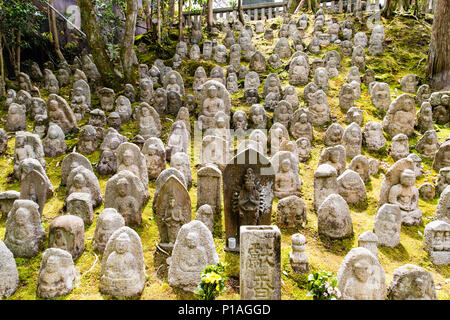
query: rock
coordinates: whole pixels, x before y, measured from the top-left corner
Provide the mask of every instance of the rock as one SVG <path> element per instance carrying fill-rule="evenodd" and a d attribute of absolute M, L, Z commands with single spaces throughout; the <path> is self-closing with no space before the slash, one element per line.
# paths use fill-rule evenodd
<path fill-rule="evenodd" d="M 383 130 L 393 137 L 400 133 L 402 133 L 408 136 L 412 135 L 414 131 L 415 113 L 416 112 L 415 107 L 414 99 L 410 95 L 406 94 L 402 94 L 393 101 L 390 105 L 386 115 L 383 120 Z"/>
<path fill-rule="evenodd" d="M 363 203 L 366 199 L 366 194 L 367 192 L 365 187 L 364 182 L 359 174 L 352 170 L 348 169 L 337 178 L 337 182 L 339 190 L 339 194 L 350 204 Z"/>
<path fill-rule="evenodd" d="M 292 195 L 279 200 L 277 207 L 277 224 L 279 228 L 299 228 L 300 226 L 304 227 L 307 221 L 306 210 L 306 205 L 304 201 L 300 198 L 294 195 Z"/>
<path fill-rule="evenodd" d="M 14 258 L 13 254 L 1 240 L 0 243 L 0 295 L 0 299 L 7 298 L 14 294 L 18 288 L 19 278 L 17 267 Z"/>
<path fill-rule="evenodd" d="M 368 249 L 374 256 L 378 258 L 378 250 L 377 246 L 378 242 L 378 238 L 376 234 L 369 230 L 361 234 L 358 238 L 358 247 L 362 247 Z"/>
<path fill-rule="evenodd" d="M 406 264 L 394 270 L 393 278 L 388 287 L 388 296 L 389 300 L 437 300 L 433 277 L 432 277 L 431 273 L 418 266 L 410 264 Z"/>
<path fill-rule="evenodd" d="M 326 236 L 332 239 L 339 239 L 348 238 L 353 235 L 353 225 L 350 213 L 350 210 L 346 201 L 339 194 L 329 194 L 322 202 L 317 212 L 318 218 L 318 230 L 319 234 Z"/>
<path fill-rule="evenodd" d="M 447 223 L 450 223 L 450 188 L 448 185 L 441 194 L 437 207 L 436 212 L 433 218 L 435 220 L 439 220 L 443 221 Z"/>

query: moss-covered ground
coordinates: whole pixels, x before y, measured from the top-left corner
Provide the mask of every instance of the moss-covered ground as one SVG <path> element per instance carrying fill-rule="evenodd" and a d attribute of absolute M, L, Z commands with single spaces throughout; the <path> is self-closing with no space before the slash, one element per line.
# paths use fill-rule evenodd
<path fill-rule="evenodd" d="M 388 148 L 382 153 L 373 153 L 364 148 L 362 154 L 382 160 L 380 173 L 372 177 L 367 184 L 367 201 L 361 206 L 350 206 L 355 237 L 339 241 L 330 241 L 319 236 L 317 230 L 317 217 L 313 210 L 313 175 L 318 163 L 320 153 L 323 149 L 324 127 L 315 127 L 310 160 L 300 164 L 300 175 L 303 182 L 302 197 L 307 205 L 307 225 L 299 230 L 282 230 L 281 266 L 282 270 L 282 299 L 311 299 L 306 296 L 306 275 L 295 275 L 289 263 L 289 252 L 291 248 L 291 235 L 296 232 L 304 234 L 307 240 L 306 252 L 310 262 L 310 271 L 327 270 L 336 274 L 345 255 L 352 248 L 357 246 L 357 237 L 366 230 L 372 230 L 380 188 L 386 168 L 394 162 L 387 152 L 392 139 L 387 136 Z M 431 26 L 425 22 L 401 17 L 388 21 L 382 21 L 386 29 L 386 48 L 382 55 L 375 57 L 367 55 L 367 67 L 375 70 L 377 81 L 386 81 L 390 86 L 393 100 L 402 93 L 398 84 L 402 76 L 409 73 L 416 73 L 423 84 Z M 430 201 L 419 200 L 419 207 L 423 212 L 423 224 L 415 227 L 402 227 L 400 245 L 394 248 L 379 247 L 379 260 L 385 271 L 387 284 L 391 281 L 395 269 L 407 263 L 415 264 L 424 268 L 433 275 L 439 299 L 450 299 L 450 283 L 445 283 L 450 277 L 450 266 L 433 266 L 423 248 L 423 237 L 424 225 L 430 221 L 435 212 L 438 198 Z M 195 299 L 193 295 L 170 287 L 167 282 L 166 255 L 155 248 L 159 238 L 157 226 L 153 214 L 150 200 L 143 212 L 143 223 L 135 229 L 142 239 L 146 271 L 146 285 L 140 299 Z M 104 207 L 95 209 L 96 214 L 93 224 L 85 227 L 86 248 L 83 255 L 74 262 L 81 276 L 73 293 L 57 299 L 112 299 L 98 291 L 102 256 L 91 248 L 98 215 Z M 47 232 L 51 220 L 62 214 L 66 189 L 59 185 L 62 156 L 57 158 L 46 158 L 48 175 L 56 192 L 46 203 L 41 224 Z M 36 292 L 37 279 L 42 253 L 31 259 L 16 259 L 20 277 L 19 289 L 9 299 L 37 299 Z M 224 252 L 225 238 L 215 237 L 216 248 L 221 260 L 228 263 L 228 288 L 219 299 L 239 299 L 239 255 Z M 339 88 L 345 83 L 350 66 L 350 57 L 342 56 L 342 67 L 339 71 L 339 76 L 330 80 L 330 88 L 327 93 L 331 109 L 333 120 L 345 126 L 345 115 L 338 107 Z M 19 182 L 10 179 L 13 169 L 14 134 L 10 132 L 7 154 L 0 156 L 0 190 L 20 190 Z M 172 47 L 158 47 L 146 40 L 145 34 L 137 39 L 148 43 L 148 52 L 138 55 L 141 62 L 150 65 L 159 57 L 170 67 L 175 45 L 175 34 L 171 34 Z M 364 110 L 364 123 L 373 120 L 381 122 L 384 115 L 372 106 L 367 86 L 362 85 L 362 97 L 354 104 Z M 184 79 L 187 90 L 191 94 L 192 79 L 196 68 L 202 65 L 208 74 L 214 64 L 210 61 L 193 61 L 185 60 L 179 70 Z M 282 22 L 281 18 L 276 18 L 266 23 L 274 29 L 275 39 L 271 41 L 264 40 L 262 34 L 253 36 L 253 44 L 268 57 L 277 41 L 278 30 Z M 431 161 L 423 161 L 425 174 L 417 180 L 416 185 L 437 180 L 437 173 L 431 169 Z M 197 168 L 192 161 L 193 185 L 189 192 L 192 203 L 192 216 L 195 217 L 197 189 Z M 250 105 L 246 104 L 242 92 L 232 95 L 232 112 L 241 109 L 249 112 Z M 165 144 L 174 117 L 162 115 L 163 133 L 161 138 Z M 130 123 L 123 126 L 122 134 L 132 139 L 137 132 L 136 124 Z M 284 88 L 288 84 L 288 76 L 285 67 L 289 61 L 285 58 L 283 67 L 278 71 Z M 450 129 L 436 125 L 440 142 L 450 135 Z M 324 52 L 339 48 L 329 45 L 316 55 L 310 55 L 311 59 L 324 56 Z M 77 143 L 78 135 L 67 137 L 68 147 L 72 149 Z M 312 22 L 310 15 L 310 25 L 303 39 L 306 44 L 311 40 Z M 370 38 L 370 31 L 365 24 L 356 23 L 357 31 L 364 31 Z M 102 193 L 104 193 L 108 176 L 98 176 Z M 0 239 L 5 237 L 5 218 L 0 223 Z M 300 106 L 306 106 L 303 100 L 303 87 L 297 87 L 300 99 Z M 97 163 L 99 155 L 98 151 L 88 156 L 92 163 Z M 62 88 L 61 95 L 70 100 L 70 88 Z M 274 200 L 271 222 L 275 223 L 277 199 Z M 5 123 L 6 115 L 3 101 L 1 105 L 1 121 Z M 154 181 L 149 181 L 150 195 L 154 194 Z M 269 74 L 269 70 L 261 75 L 261 92 L 265 77 Z M 341 23 L 349 16 L 335 15 Z M 98 97 L 92 99 L 94 108 L 99 106 Z M 412 145 L 418 140 L 417 136 L 411 139 L 411 151 L 415 152 Z M 29 121 L 28 131 L 33 131 L 32 122 Z M 191 113 L 191 125 L 195 119 Z M 42 90 L 43 98 L 48 95 Z M 217 40 L 224 39 L 222 34 Z M 191 152 L 193 161 L 195 152 Z M 86 123 L 86 118 L 79 125 Z"/>

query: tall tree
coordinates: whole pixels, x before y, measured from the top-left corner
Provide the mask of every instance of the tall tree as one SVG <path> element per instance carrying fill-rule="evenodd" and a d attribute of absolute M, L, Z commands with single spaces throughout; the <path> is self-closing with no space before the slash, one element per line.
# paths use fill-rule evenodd
<path fill-rule="evenodd" d="M 213 26 L 214 22 L 213 13 L 213 0 L 207 0 L 207 26 L 210 31 Z"/>
<path fill-rule="evenodd" d="M 434 90 L 449 89 L 450 87 L 450 32 L 449 34 L 450 26 L 450 0 L 437 0 L 436 9 L 434 13 L 434 19 L 432 31 L 430 47 L 427 64 L 427 76 L 430 80 L 430 85 Z"/>
<path fill-rule="evenodd" d="M 125 26 L 122 44 L 120 52 L 121 59 L 124 75 L 124 80 L 128 83 L 134 83 L 133 62 L 134 52 L 133 54 L 136 28 L 137 16 L 137 0 L 127 0 L 126 13 L 126 17 Z"/>
<path fill-rule="evenodd" d="M 245 23 L 244 14 L 242 6 L 242 0 L 238 0 L 238 13 L 239 19 L 243 24 Z"/>
<path fill-rule="evenodd" d="M 95 63 L 103 79 L 107 84 L 112 85 L 115 83 L 114 74 L 114 66 L 107 53 L 107 47 L 98 27 L 97 22 L 94 4 L 93 4 L 92 0 L 78 0 L 78 5 L 80 9 L 82 24 L 82 28 L 86 34 L 89 46 Z"/>
<path fill-rule="evenodd" d="M 65 61 L 65 58 L 62 53 L 60 49 L 59 37 L 58 32 L 55 13 L 50 7 L 49 10 L 50 13 L 49 18 L 49 23 L 50 27 L 49 29 L 52 35 L 52 40 L 51 40 L 54 47 L 56 53 L 58 57 L 61 61 Z M 55 1 L 51 0 L 50 5 L 54 6 L 54 2 Z"/>
<path fill-rule="evenodd" d="M 178 0 L 178 4 L 179 18 L 179 40 L 182 41 L 183 39 L 183 0 Z"/>

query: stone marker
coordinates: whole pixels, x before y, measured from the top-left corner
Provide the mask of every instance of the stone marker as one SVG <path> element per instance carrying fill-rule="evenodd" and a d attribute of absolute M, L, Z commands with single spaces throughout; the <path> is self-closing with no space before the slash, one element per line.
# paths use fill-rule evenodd
<path fill-rule="evenodd" d="M 449 248 L 450 238 L 450 224 L 440 220 L 436 220 L 429 223 L 425 226 L 424 235 L 424 249 L 428 252 L 430 261 L 434 264 L 439 265 L 450 265 L 450 252 Z"/>
<path fill-rule="evenodd" d="M 226 250 L 235 252 L 239 250 L 239 231 L 240 226 L 255 225 L 269 225 L 271 216 L 275 175 L 274 169 L 270 161 L 259 152 L 252 148 L 248 148 L 236 155 L 227 165 L 223 174 L 223 187 L 226 239 L 232 238 L 236 238 L 236 248 L 230 248 L 228 242 Z"/>
<path fill-rule="evenodd" d="M 281 300 L 281 234 L 277 226 L 261 225 L 259 226 L 240 226 L 240 233 L 241 244 L 240 249 L 240 296 L 242 300 Z"/>
<path fill-rule="evenodd" d="M 341 292 L 343 300 L 385 300 L 386 295 L 385 272 L 378 260 L 368 249 L 359 247 L 351 249 L 345 257 L 337 274 L 338 286 Z"/>
<path fill-rule="evenodd" d="M 17 289 L 19 281 L 19 277 L 17 267 L 12 253 L 2 241 L 0 241 L 0 299 L 7 298 L 14 294 Z"/>
<path fill-rule="evenodd" d="M 299 233 L 297 233 L 291 236 L 292 250 L 289 254 L 289 258 L 290 264 L 295 273 L 300 274 L 309 272 L 309 260 L 305 252 L 306 242 L 306 238 Z"/>
<path fill-rule="evenodd" d="M 6 222 L 4 243 L 14 255 L 14 257 L 27 258 L 31 258 L 37 255 L 43 244 L 45 237 L 45 232 L 42 226 L 38 209 L 38 205 L 34 202 L 30 200 L 16 200 L 9 214 Z"/>
<path fill-rule="evenodd" d="M 378 238 L 378 244 L 381 245 L 393 248 L 397 246 L 400 242 L 400 235 L 402 218 L 401 213 L 399 206 L 386 203 L 379 208 L 374 222 L 373 229 Z"/>
<path fill-rule="evenodd" d="M 350 213 L 350 210 L 346 201 L 339 194 L 331 194 L 323 200 L 317 212 L 318 218 L 318 230 L 319 234 L 326 236 L 332 239 L 339 239 L 348 238 L 353 235 L 353 225 Z"/>
<path fill-rule="evenodd" d="M 169 285 L 173 287 L 179 287 L 187 291 L 193 292 L 201 281 L 201 273 L 207 265 L 216 265 L 219 261 L 214 244 L 214 240 L 210 231 L 201 221 L 194 220 L 181 227 L 178 233 L 171 257 L 169 258 L 168 281 Z"/>
<path fill-rule="evenodd" d="M 377 249 L 378 242 L 378 238 L 376 234 L 369 230 L 361 234 L 358 238 L 358 247 L 363 247 L 369 250 L 374 256 L 378 258 L 378 247 Z"/>
<path fill-rule="evenodd" d="M 118 229 L 125 226 L 125 221 L 121 214 L 117 212 L 117 210 L 113 208 L 105 208 L 100 214 L 97 221 L 93 240 L 92 245 L 94 249 L 103 254 L 107 243 L 111 235 Z"/>
<path fill-rule="evenodd" d="M 432 274 L 421 267 L 411 264 L 406 264 L 394 270 L 393 278 L 388 287 L 388 296 L 389 300 L 437 300 L 437 296 L 435 288 Z"/>
<path fill-rule="evenodd" d="M 38 276 L 37 295 L 41 298 L 51 299 L 52 298 L 66 295 L 71 293 L 74 287 L 76 276 L 75 266 L 72 260 L 72 256 L 67 251 L 56 248 L 48 248 L 43 254 Z"/>
<path fill-rule="evenodd" d="M 101 276 L 99 286 L 100 292 L 118 297 L 131 297 L 140 295 L 144 289 L 145 283 L 145 269 L 142 245 L 138 234 L 133 230 L 125 226 L 116 230 L 110 237 L 106 245 L 101 264 Z"/>

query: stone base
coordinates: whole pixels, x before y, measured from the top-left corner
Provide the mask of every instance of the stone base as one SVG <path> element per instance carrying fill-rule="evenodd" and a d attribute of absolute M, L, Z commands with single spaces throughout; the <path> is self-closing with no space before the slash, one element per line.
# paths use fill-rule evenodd
<path fill-rule="evenodd" d="M 450 265 L 450 251 L 433 251 L 432 253 L 431 251 L 429 257 L 431 262 L 436 265 Z"/>
<path fill-rule="evenodd" d="M 402 224 L 407 226 L 420 225 L 422 222 L 422 211 L 418 209 L 417 210 L 411 211 L 407 211 L 401 210 L 402 218 Z"/>

